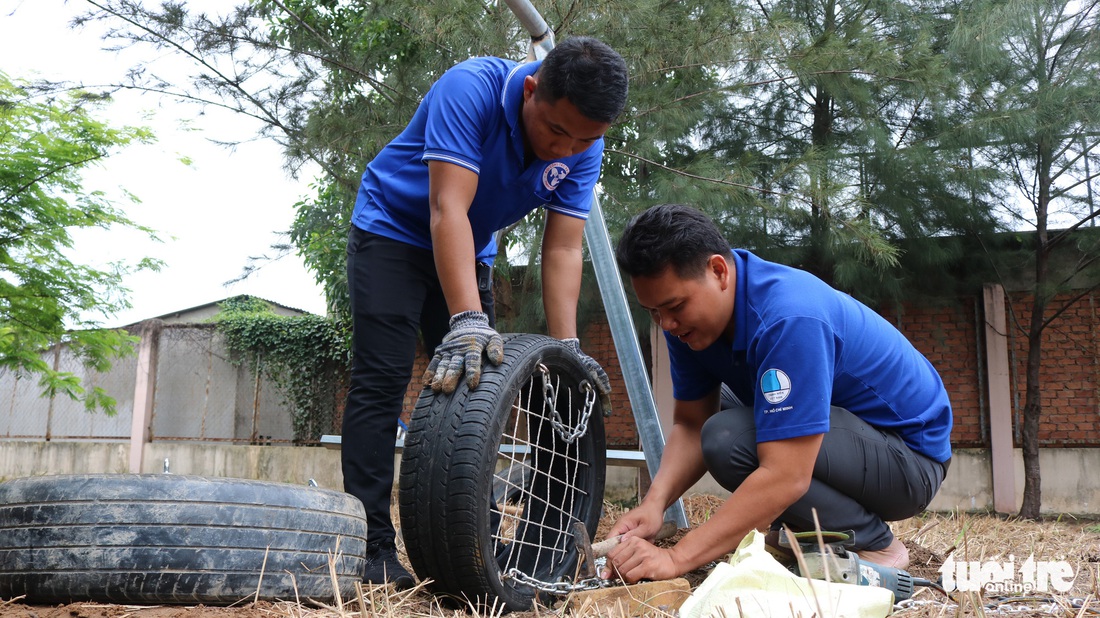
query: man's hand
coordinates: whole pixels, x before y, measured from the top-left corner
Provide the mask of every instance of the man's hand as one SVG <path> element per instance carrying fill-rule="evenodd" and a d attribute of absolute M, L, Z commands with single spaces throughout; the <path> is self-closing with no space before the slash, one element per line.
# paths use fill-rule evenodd
<path fill-rule="evenodd" d="M 617 573 L 625 583 L 634 583 L 641 580 L 664 580 L 676 577 L 686 572 L 676 562 L 673 549 L 658 548 L 650 542 L 640 537 L 626 537 L 607 554 L 608 563 L 612 567 L 605 567 L 605 572 L 611 571 L 606 578 L 610 578 L 610 573 Z"/>
<path fill-rule="evenodd" d="M 611 389 L 609 377 L 599 363 L 583 352 L 580 347 L 580 343 L 578 338 L 569 338 L 561 340 L 576 353 L 587 372 L 590 380 L 596 388 L 600 397 L 602 406 L 605 413 L 610 412 L 610 395 Z"/>
<path fill-rule="evenodd" d="M 640 540 L 651 539 L 658 533 L 663 521 L 663 511 L 658 507 L 650 507 L 646 502 L 642 504 L 623 515 L 613 526 L 607 536 L 610 538 L 622 535 L 621 543 L 607 555 L 610 562 L 612 554 L 618 555 L 617 550 L 632 537 Z M 604 579 L 609 579 L 614 573 L 609 563 L 599 575 Z"/>
<path fill-rule="evenodd" d="M 475 389 L 480 381 L 482 366 L 481 359 L 483 352 L 494 365 L 501 365 L 504 357 L 503 342 L 499 333 L 489 325 L 487 313 L 478 311 L 464 311 L 451 317 L 449 324 L 450 330 L 438 347 L 424 375 L 423 382 L 430 385 L 434 392 L 453 393 L 464 372 L 468 388 Z"/>

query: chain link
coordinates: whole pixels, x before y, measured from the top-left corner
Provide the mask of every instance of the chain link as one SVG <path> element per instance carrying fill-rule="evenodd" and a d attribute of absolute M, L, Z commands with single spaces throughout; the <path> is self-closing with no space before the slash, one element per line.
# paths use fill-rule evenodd
<path fill-rule="evenodd" d="M 549 369 L 541 362 L 538 367 L 542 375 L 544 398 L 544 407 L 549 406 L 552 412 L 551 425 L 566 444 L 572 444 L 586 434 L 590 417 L 596 400 L 596 391 L 588 381 L 584 381 L 585 397 L 584 407 L 576 426 L 571 427 L 565 423 L 558 411 L 557 402 L 559 390 L 552 382 Z"/>
<path fill-rule="evenodd" d="M 572 593 L 609 587 L 618 584 L 618 580 L 605 580 L 598 577 L 583 579 L 573 583 L 567 579 L 557 582 L 543 582 L 515 568 L 511 568 L 501 576 L 502 580 L 514 580 L 518 583 L 531 587 L 539 591 L 559 596 L 566 596 Z"/>
<path fill-rule="evenodd" d="M 538 368 L 541 374 L 544 399 L 543 410 L 550 409 L 549 420 L 555 432 L 567 444 L 572 444 L 587 433 L 589 421 L 597 398 L 596 390 L 587 379 L 582 384 L 585 393 L 584 407 L 575 426 L 569 426 L 562 418 L 558 410 L 559 387 L 554 384 L 550 371 L 545 364 L 539 363 Z M 512 580 L 519 584 L 525 585 L 541 592 L 559 596 L 566 596 L 575 592 L 605 588 L 617 584 L 619 580 L 605 580 L 598 577 L 586 578 L 573 583 L 568 577 L 556 582 L 544 582 L 513 567 L 501 575 L 501 581 Z"/>

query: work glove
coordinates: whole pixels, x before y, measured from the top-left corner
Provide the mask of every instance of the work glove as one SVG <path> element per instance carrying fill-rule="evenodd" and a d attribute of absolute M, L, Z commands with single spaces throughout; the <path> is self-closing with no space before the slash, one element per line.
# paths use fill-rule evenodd
<path fill-rule="evenodd" d="M 600 397 L 601 403 L 604 413 L 610 413 L 610 395 L 611 389 L 609 377 L 605 371 L 598 362 L 583 352 L 580 347 L 580 342 L 578 338 L 568 338 L 561 341 L 572 350 L 578 357 L 588 374 L 590 381 L 597 390 Z"/>
<path fill-rule="evenodd" d="M 476 388 L 480 381 L 482 366 L 482 354 L 484 353 L 494 365 L 500 365 L 504 358 L 503 340 L 498 332 L 490 326 L 487 314 L 483 312 L 470 310 L 456 314 L 450 318 L 449 325 L 450 330 L 437 348 L 423 378 L 424 384 L 429 384 L 434 392 L 452 393 L 456 389 L 459 379 L 465 374 L 467 384 L 470 389 Z"/>

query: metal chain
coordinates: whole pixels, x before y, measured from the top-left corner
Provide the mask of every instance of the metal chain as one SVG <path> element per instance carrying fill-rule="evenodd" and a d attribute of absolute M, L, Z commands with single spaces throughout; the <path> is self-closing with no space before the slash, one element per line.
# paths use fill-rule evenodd
<path fill-rule="evenodd" d="M 519 583 L 533 588 L 541 592 L 561 596 L 566 596 L 575 592 L 599 589 L 619 584 L 618 580 L 604 580 L 598 577 L 583 579 L 576 582 L 565 580 L 557 582 L 543 582 L 513 567 L 501 576 L 502 580 L 512 579 Z"/>
<path fill-rule="evenodd" d="M 540 362 L 537 367 L 541 374 L 544 400 L 543 407 L 544 415 L 548 417 L 554 430 L 564 443 L 572 444 L 587 433 L 588 426 L 597 396 L 595 388 L 586 380 L 582 384 L 585 394 L 584 406 L 576 425 L 571 427 L 563 420 L 558 410 L 558 400 L 560 389 L 554 383 L 549 368 Z M 598 577 L 586 578 L 573 583 L 567 577 L 557 582 L 543 582 L 513 566 L 500 576 L 502 581 L 512 580 L 518 583 L 552 595 L 566 596 L 575 592 L 604 588 L 617 584 L 618 580 L 605 580 Z M 545 415 L 545 409 L 550 407 L 550 414 Z"/>
<path fill-rule="evenodd" d="M 544 407 L 549 406 L 552 412 L 551 423 L 556 432 L 566 444 L 571 444 L 586 434 L 590 417 L 596 400 L 596 391 L 588 381 L 584 381 L 585 395 L 585 401 L 583 410 L 576 426 L 571 427 L 564 422 L 557 409 L 558 389 L 552 382 L 549 369 L 541 362 L 538 367 L 542 375 L 544 398 Z"/>

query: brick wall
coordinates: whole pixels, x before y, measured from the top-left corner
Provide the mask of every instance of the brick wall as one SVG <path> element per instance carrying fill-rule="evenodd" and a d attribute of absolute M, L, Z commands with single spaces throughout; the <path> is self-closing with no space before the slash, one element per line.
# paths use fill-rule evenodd
<path fill-rule="evenodd" d="M 1043 412 L 1039 432 L 1040 443 L 1047 447 L 1100 446 L 1100 339 L 1097 298 L 1090 293 L 1075 302 L 1045 330 L 1042 343 L 1042 364 L 1040 375 L 1043 392 Z M 954 413 L 953 445 L 957 448 L 989 447 L 989 415 L 986 394 L 984 322 L 979 298 L 969 298 L 950 306 L 909 304 L 884 310 L 883 314 L 930 360 L 940 373 L 950 396 Z M 1021 446 L 1021 427 L 1026 385 L 1027 327 L 1030 319 L 1032 295 L 1012 292 L 1008 299 L 1008 346 L 1015 446 Z M 1057 297 L 1048 309 L 1048 315 L 1073 297 L 1067 294 Z"/>
<path fill-rule="evenodd" d="M 880 308 L 881 314 L 901 331 L 938 369 L 949 393 L 954 413 L 953 444 L 956 448 L 989 447 L 989 437 L 985 369 L 984 325 L 980 298 L 964 298 L 953 304 L 908 304 Z M 1046 332 L 1043 341 L 1043 361 L 1044 415 L 1040 427 L 1040 442 L 1045 446 L 1100 446 L 1100 346 L 1099 299 L 1090 294 L 1074 303 Z M 612 414 L 605 422 L 608 445 L 618 448 L 636 448 L 639 441 L 609 327 L 602 319 L 583 326 L 582 349 L 604 366 L 612 382 Z M 1025 394 L 1026 333 L 1022 332 L 1030 318 L 1030 295 L 1012 293 L 1008 332 L 1016 445 L 1020 443 L 1020 425 Z M 418 347 L 417 361 L 405 400 L 406 422 L 419 394 L 421 377 L 429 357 Z M 1052 306 L 1058 306 L 1069 297 L 1059 297 Z"/>
<path fill-rule="evenodd" d="M 1040 378 L 1043 389 L 1043 415 L 1039 429 L 1039 442 L 1045 446 L 1100 446 L 1100 408 L 1098 404 L 1098 389 L 1100 385 L 1100 334 L 1097 321 L 1097 297 L 1090 293 L 1072 304 L 1064 313 L 1043 332 Z M 1008 339 L 1014 413 L 1014 439 L 1018 447 L 1026 386 L 1027 329 L 1031 314 L 1031 295 L 1010 294 L 1009 332 Z M 1054 308 L 1062 306 L 1072 296 L 1062 295 L 1055 298 L 1047 310 L 1048 317 Z"/>
<path fill-rule="evenodd" d="M 950 398 L 954 415 L 952 442 L 956 448 L 989 447 L 988 417 L 986 413 L 984 365 L 981 361 L 984 343 L 979 340 L 977 316 L 981 311 L 976 299 L 962 299 L 958 304 L 921 306 L 912 304 L 884 307 L 880 313 L 904 334 L 923 355 L 930 361 L 940 374 Z"/>
<path fill-rule="evenodd" d="M 605 433 L 608 446 L 618 448 L 637 448 L 639 444 L 636 428 L 629 401 L 624 380 L 609 325 L 603 319 L 588 324 L 583 330 L 582 339 L 582 349 L 603 366 L 610 379 L 612 390 L 611 405 L 612 411 L 611 416 L 605 418 Z"/>
<path fill-rule="evenodd" d="M 406 391 L 404 399 L 404 410 L 401 417 L 404 422 L 408 424 L 412 411 L 415 407 L 421 391 L 423 375 L 426 370 L 431 358 L 425 351 L 422 342 L 417 341 L 417 350 L 411 379 Z"/>

